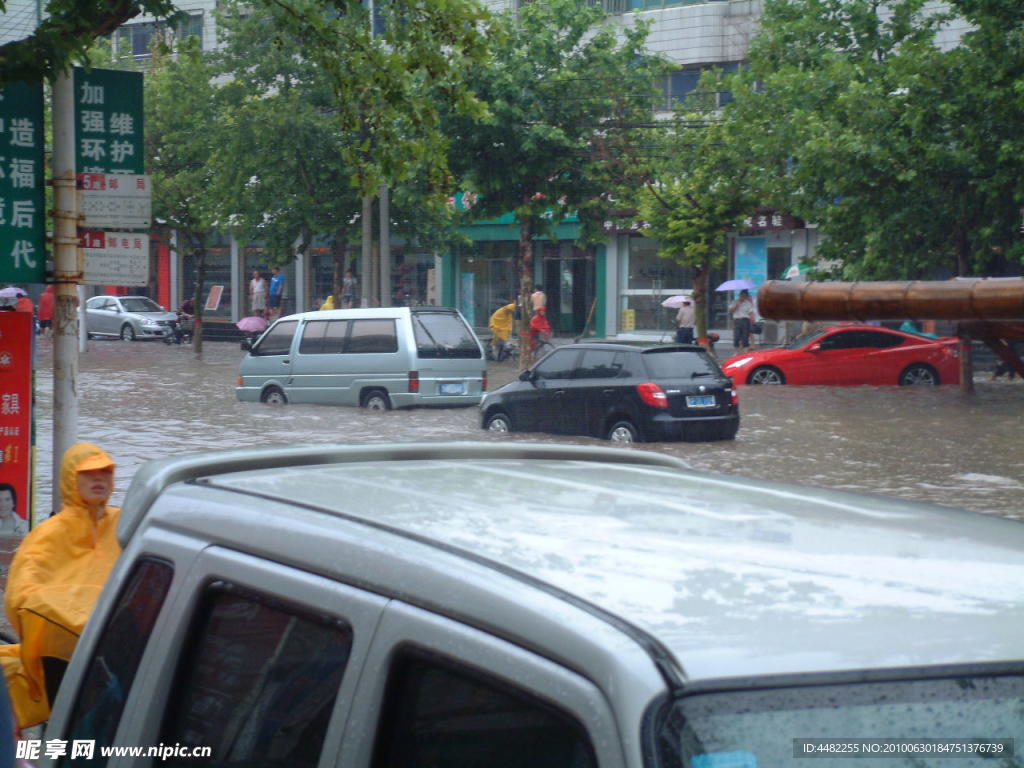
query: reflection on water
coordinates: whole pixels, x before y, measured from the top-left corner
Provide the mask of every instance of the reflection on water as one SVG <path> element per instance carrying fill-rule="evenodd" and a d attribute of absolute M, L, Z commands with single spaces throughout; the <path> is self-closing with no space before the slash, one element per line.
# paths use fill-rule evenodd
<path fill-rule="evenodd" d="M 882 493 L 1024 519 L 1024 382 L 1003 380 L 991 384 L 979 378 L 977 395 L 965 398 L 955 388 L 831 388 L 747 387 L 740 389 L 742 424 L 737 441 L 720 443 L 657 443 L 643 447 L 683 458 L 696 469 L 813 485 Z M 234 343 L 208 343 L 201 361 L 186 346 L 94 340 L 80 360 L 79 439 L 99 443 L 119 462 L 117 504 L 135 470 L 143 461 L 168 455 L 247 445 L 457 440 L 517 440 L 606 444 L 596 440 L 533 435 L 494 436 L 479 430 L 477 408 L 373 412 L 352 408 L 313 406 L 274 407 L 236 402 L 234 392 L 238 363 L 243 354 Z M 52 441 L 52 361 L 49 341 L 39 344 L 37 383 L 38 484 L 41 516 L 49 509 Z M 511 379 L 515 372 L 505 365 L 491 369 L 491 387 Z"/>

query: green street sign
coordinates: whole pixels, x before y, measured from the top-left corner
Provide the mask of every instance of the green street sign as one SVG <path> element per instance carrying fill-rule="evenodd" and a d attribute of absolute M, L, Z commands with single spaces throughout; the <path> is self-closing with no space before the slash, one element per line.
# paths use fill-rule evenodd
<path fill-rule="evenodd" d="M 76 167 L 77 173 L 115 173 L 144 174 L 143 113 L 143 73 L 109 70 L 76 68 L 74 72 Z"/>
<path fill-rule="evenodd" d="M 13 83 L 0 88 L 0 281 L 11 283 L 44 283 L 46 262 L 45 244 L 44 148 L 43 91 L 41 82 L 37 84 Z"/>

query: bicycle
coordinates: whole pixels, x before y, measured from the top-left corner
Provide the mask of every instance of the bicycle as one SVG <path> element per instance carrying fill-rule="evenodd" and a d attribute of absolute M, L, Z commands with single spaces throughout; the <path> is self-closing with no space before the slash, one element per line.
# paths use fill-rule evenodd
<path fill-rule="evenodd" d="M 538 360 L 546 354 L 554 349 L 554 344 L 550 341 L 554 333 L 550 330 L 544 330 L 537 332 L 532 332 L 523 335 L 530 346 L 534 360 Z"/>

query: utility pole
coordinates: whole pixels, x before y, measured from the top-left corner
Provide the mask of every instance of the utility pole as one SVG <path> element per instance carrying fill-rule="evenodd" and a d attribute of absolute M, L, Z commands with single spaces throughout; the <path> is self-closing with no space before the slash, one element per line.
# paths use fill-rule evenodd
<path fill-rule="evenodd" d="M 365 195 L 362 199 L 361 232 L 361 306 L 366 307 L 372 306 L 372 283 L 373 271 L 372 248 L 372 226 L 373 198 Z"/>
<path fill-rule="evenodd" d="M 73 73 L 58 76 L 54 84 L 53 99 L 53 155 L 55 298 L 53 358 L 52 513 L 61 508 L 60 467 L 65 451 L 77 441 L 78 427 L 77 381 L 78 377 L 78 284 L 82 275 L 79 254 L 78 220 L 79 216 L 75 162 L 74 99 Z"/>

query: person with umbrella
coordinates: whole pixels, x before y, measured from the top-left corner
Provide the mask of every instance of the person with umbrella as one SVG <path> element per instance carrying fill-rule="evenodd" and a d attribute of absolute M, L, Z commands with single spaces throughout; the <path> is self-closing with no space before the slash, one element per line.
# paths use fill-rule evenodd
<path fill-rule="evenodd" d="M 696 315 L 691 296 L 684 296 L 677 311 L 676 318 L 677 329 L 676 334 L 676 339 L 677 343 L 688 344 L 694 344 Z"/>
<path fill-rule="evenodd" d="M 734 348 L 737 353 L 749 350 L 751 327 L 756 311 L 753 300 L 748 290 L 744 288 L 740 292 L 739 296 L 730 304 L 729 309 L 734 322 Z"/>

